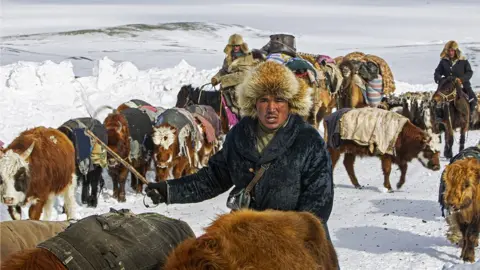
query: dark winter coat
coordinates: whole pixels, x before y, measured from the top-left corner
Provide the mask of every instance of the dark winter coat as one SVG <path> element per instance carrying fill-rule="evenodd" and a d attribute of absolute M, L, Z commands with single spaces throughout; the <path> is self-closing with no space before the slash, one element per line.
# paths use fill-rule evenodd
<path fill-rule="evenodd" d="M 258 122 L 251 117 L 245 117 L 228 133 L 222 150 L 218 152 L 210 159 L 207 167 L 203 168 L 195 174 L 183 177 L 175 180 L 167 181 L 167 204 L 178 203 L 192 203 L 204 201 L 225 192 L 235 185 L 231 193 L 235 193 L 247 186 L 254 176 L 254 171 L 258 170 L 262 164 L 270 163 L 270 167 L 256 185 L 252 193 L 253 199 L 250 208 L 257 210 L 273 209 L 280 210 L 310 211 L 320 218 L 326 224 L 332 210 L 334 196 L 332 174 L 332 164 L 324 142 L 318 131 L 306 123 L 300 116 L 293 114 L 285 127 L 280 128 L 261 156 L 255 148 L 256 138 L 255 128 Z"/>
<path fill-rule="evenodd" d="M 457 60 L 454 64 L 451 59 L 443 58 L 440 62 L 435 70 L 434 77 L 435 82 L 439 81 L 441 77 L 445 77 L 452 76 L 460 78 L 462 81 L 464 88 L 471 88 L 470 80 L 473 74 L 471 66 L 467 59 L 463 59 Z"/>

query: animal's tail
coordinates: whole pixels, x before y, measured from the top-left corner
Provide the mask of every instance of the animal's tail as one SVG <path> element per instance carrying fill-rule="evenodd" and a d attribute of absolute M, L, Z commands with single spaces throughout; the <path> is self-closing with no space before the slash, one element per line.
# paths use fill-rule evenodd
<path fill-rule="evenodd" d="M 93 116 L 91 114 L 89 115 L 93 118 L 91 119 L 96 119 L 96 118 L 100 111 L 105 110 L 103 109 L 108 109 L 112 110 L 113 113 L 116 113 L 116 109 L 108 105 L 103 105 L 99 107 L 94 111 Z"/>
<path fill-rule="evenodd" d="M 105 108 L 109 108 L 113 110 L 114 113 L 116 110 L 110 106 L 106 105 L 104 105 L 98 108 L 94 111 L 93 116 L 91 112 L 93 108 L 93 107 L 88 100 L 84 90 L 85 90 L 84 86 L 78 80 L 74 80 L 80 85 L 80 91 L 81 95 L 82 103 L 86 109 L 88 114 L 89 114 L 91 119 L 92 119 L 91 124 L 88 128 L 89 130 L 93 130 L 93 128 L 95 124 L 96 117 L 100 111 L 104 109 Z"/>

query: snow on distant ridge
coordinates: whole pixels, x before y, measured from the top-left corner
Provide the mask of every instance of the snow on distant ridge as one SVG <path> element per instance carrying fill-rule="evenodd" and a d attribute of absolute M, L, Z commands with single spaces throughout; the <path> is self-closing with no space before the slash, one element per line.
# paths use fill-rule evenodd
<path fill-rule="evenodd" d="M 183 60 L 174 67 L 163 69 L 154 68 L 146 70 L 139 70 L 132 62 L 115 62 L 105 57 L 95 62 L 91 76 L 81 77 L 76 78 L 73 71 L 73 64 L 69 61 L 63 61 L 57 64 L 50 60 L 42 62 L 28 62 L 22 61 L 0 67 L 0 83 L 3 99 L 0 100 L 0 113 L 2 117 L 0 128 L 3 132 L 1 140 L 9 142 L 26 128 L 41 125 L 56 127 L 71 118 L 88 116 L 93 113 L 95 109 L 103 105 L 108 105 L 115 107 L 130 99 L 142 99 L 155 106 L 174 107 L 176 100 L 176 96 L 182 85 L 191 84 L 195 87 L 199 87 L 209 82 L 211 77 L 218 71 L 219 67 L 208 70 L 198 70 Z M 433 84 L 421 85 L 415 85 L 396 81 L 397 89 L 395 94 L 410 91 L 429 91 L 435 89 Z M 98 115 L 98 119 L 102 121 L 109 111 L 104 111 Z M 204 90 L 212 90 L 211 86 L 207 86 Z"/>
<path fill-rule="evenodd" d="M 143 71 L 130 62 L 116 63 L 106 57 L 95 62 L 93 76 L 75 78 L 73 71 L 73 64 L 69 61 L 64 61 L 57 64 L 51 61 L 40 62 L 18 62 L 10 65 L 0 66 L 0 88 L 2 92 L 2 99 L 0 99 L 0 114 L 3 118 L 0 122 L 1 140 L 7 143 L 13 139 L 23 130 L 40 125 L 56 127 L 71 118 L 88 116 L 95 109 L 103 105 L 117 106 L 121 103 L 133 98 L 145 100 L 155 106 L 170 107 L 175 106 L 176 96 L 182 85 L 191 84 L 196 87 L 209 82 L 211 78 L 218 69 L 196 71 L 195 67 L 189 65 L 186 61 L 182 61 L 174 67 L 165 69 L 151 69 Z M 101 122 L 109 111 L 105 111 L 97 116 Z M 83 103 L 85 98 L 87 103 Z"/>

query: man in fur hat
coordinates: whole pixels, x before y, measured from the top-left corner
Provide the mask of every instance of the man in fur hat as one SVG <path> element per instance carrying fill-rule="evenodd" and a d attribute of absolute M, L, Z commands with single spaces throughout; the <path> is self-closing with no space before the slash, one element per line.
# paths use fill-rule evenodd
<path fill-rule="evenodd" d="M 248 44 L 244 42 L 243 37 L 238 34 L 234 34 L 229 37 L 228 44 L 224 47 L 224 52 L 226 55 L 221 69 L 212 77 L 211 82 L 213 86 L 214 86 L 221 82 L 222 89 L 227 89 L 232 91 L 226 91 L 230 94 L 226 96 L 228 105 L 238 116 L 239 112 L 235 110 L 238 105 L 235 98 L 234 87 L 241 83 L 245 75 L 245 72 L 257 63 L 259 60 L 255 60 L 251 52 L 249 51 Z"/>
<path fill-rule="evenodd" d="M 332 163 L 324 141 L 318 131 L 304 121 L 309 114 L 312 103 L 310 96 L 310 89 L 304 81 L 296 78 L 294 73 L 288 67 L 273 61 L 261 63 L 249 72 L 242 84 L 237 87 L 237 94 L 243 118 L 228 133 L 222 149 L 209 159 L 208 165 L 194 174 L 158 183 L 150 183 L 145 191 L 155 203 L 197 203 L 213 198 L 227 191 L 234 185 L 226 205 L 233 210 L 248 208 L 259 210 L 271 209 L 282 210 L 310 211 L 321 219 L 328 235 L 327 222 L 332 210 L 334 194 L 332 175 Z M 254 178 L 257 172 L 263 172 L 251 191 L 250 201 L 246 200 L 244 190 Z"/>
<path fill-rule="evenodd" d="M 477 98 L 471 87 L 470 80 L 473 74 L 473 72 L 469 62 L 466 58 L 462 53 L 456 41 L 451 40 L 446 43 L 440 55 L 441 59 L 434 73 L 434 79 L 437 84 L 442 77 L 446 77 L 448 80 L 453 81 L 458 78 L 462 81 L 463 87 L 463 91 L 467 94 L 469 98 L 470 108 L 470 112 L 474 112 L 477 104 Z"/>

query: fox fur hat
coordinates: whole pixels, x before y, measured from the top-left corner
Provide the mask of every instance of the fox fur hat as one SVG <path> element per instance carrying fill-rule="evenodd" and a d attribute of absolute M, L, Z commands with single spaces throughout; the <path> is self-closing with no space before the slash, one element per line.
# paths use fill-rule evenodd
<path fill-rule="evenodd" d="M 313 104 L 311 97 L 312 89 L 303 81 L 297 78 L 291 70 L 282 64 L 272 61 L 268 61 L 261 63 L 249 71 L 241 84 L 237 86 L 236 93 L 239 106 L 243 116 L 257 117 L 256 104 L 258 99 L 266 95 L 271 95 L 285 99 L 289 103 L 290 113 L 299 115 L 303 117 L 308 117 L 311 108 Z"/>
<path fill-rule="evenodd" d="M 449 40 L 445 45 L 440 55 L 441 58 L 448 58 L 448 50 L 450 49 L 454 49 L 456 52 L 455 58 L 458 60 L 465 60 L 466 58 L 462 53 L 457 42 L 453 40 Z"/>
<path fill-rule="evenodd" d="M 227 55 L 230 55 L 232 51 L 233 47 L 233 46 L 238 45 L 240 46 L 241 51 L 245 54 L 249 53 L 249 48 L 247 43 L 243 41 L 245 40 L 243 38 L 240 34 L 233 34 L 229 37 L 228 43 L 225 47 L 224 49 L 224 53 Z"/>

